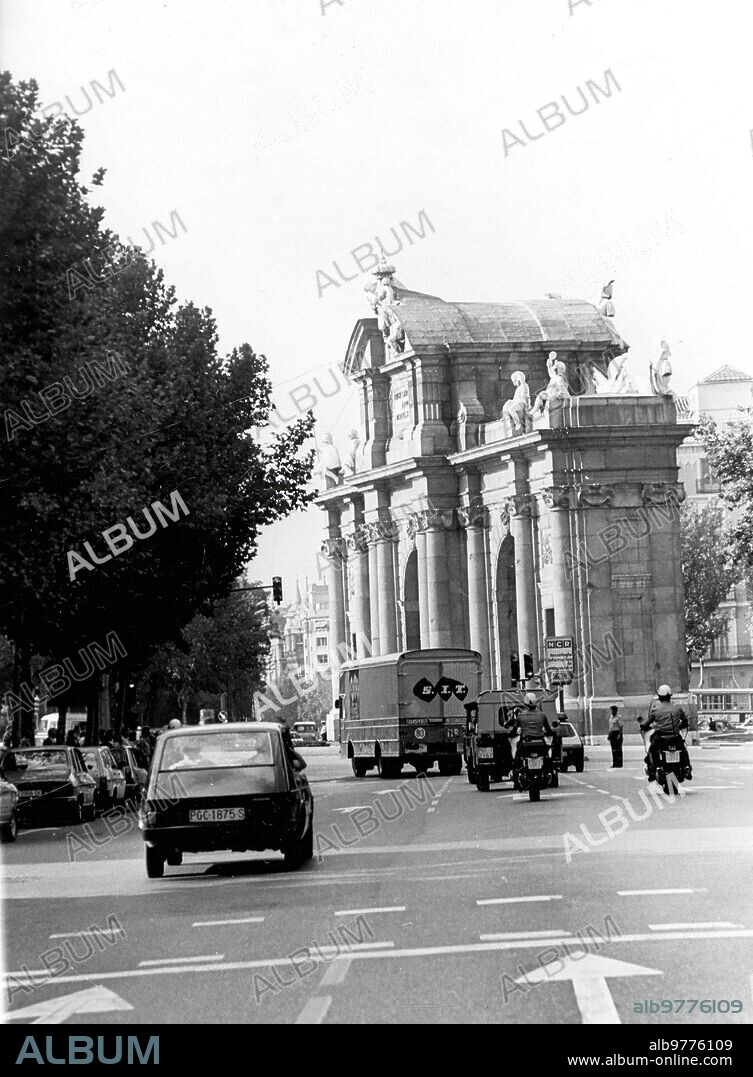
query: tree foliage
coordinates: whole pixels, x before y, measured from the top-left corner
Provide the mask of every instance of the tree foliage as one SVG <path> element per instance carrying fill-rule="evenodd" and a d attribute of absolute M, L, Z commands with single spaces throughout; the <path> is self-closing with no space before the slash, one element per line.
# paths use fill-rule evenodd
<path fill-rule="evenodd" d="M 3 342 L 0 388 L 4 423 L 0 438 L 0 630 L 23 651 L 26 669 L 34 652 L 59 660 L 114 631 L 125 645 L 130 668 L 140 665 L 155 645 L 179 638 L 181 630 L 196 614 L 208 616 L 215 603 L 226 595 L 256 549 L 259 529 L 307 503 L 312 454 L 305 449 L 313 421 L 307 416 L 259 444 L 248 431 L 268 425 L 271 387 L 265 358 L 245 343 L 220 356 L 212 311 L 179 301 L 160 270 L 136 248 L 129 247 L 102 225 L 103 210 L 90 204 L 91 189 L 78 180 L 83 134 L 74 119 L 40 117 L 37 86 L 33 81 L 16 83 L 0 72 L 0 120 L 6 150 L 0 161 L 0 330 Z M 142 512 L 156 500 L 168 505 L 172 491 L 179 491 L 189 515 L 91 570 L 80 570 L 71 581 L 67 555 L 88 541 L 101 558 L 110 553 L 100 534 L 131 517 L 141 531 L 149 530 Z M 77 399 L 69 385 L 87 388 L 82 370 L 94 361 L 112 372 L 107 356 L 116 356 L 124 371 Z M 89 266 L 94 283 L 69 292 L 70 274 Z M 103 182 L 100 169 L 90 183 L 94 188 Z"/>
<path fill-rule="evenodd" d="M 725 631 L 728 616 L 719 610 L 720 603 L 726 598 L 738 575 L 731 561 L 729 536 L 724 521 L 724 508 L 713 503 L 701 506 L 686 501 L 681 512 L 682 565 L 685 599 L 686 647 L 689 662 L 702 660 L 716 638 Z"/>

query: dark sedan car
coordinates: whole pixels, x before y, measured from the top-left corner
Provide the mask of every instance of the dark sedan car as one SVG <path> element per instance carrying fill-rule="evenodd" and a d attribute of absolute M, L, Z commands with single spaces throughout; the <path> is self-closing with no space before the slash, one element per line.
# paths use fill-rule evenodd
<path fill-rule="evenodd" d="M 124 800 L 126 793 L 126 781 L 124 775 L 117 767 L 109 748 L 101 746 L 99 747 L 83 747 L 81 752 L 87 767 L 88 771 L 97 784 L 97 789 L 95 795 L 95 804 L 100 811 L 115 805 L 118 800 Z"/>
<path fill-rule="evenodd" d="M 146 867 L 149 878 L 162 878 L 165 863 L 179 865 L 184 852 L 225 850 L 244 851 L 280 850 L 289 866 L 297 867 L 313 856 L 313 800 L 307 779 L 301 772 L 306 765 L 286 748 L 281 727 L 275 723 L 249 723 L 189 727 L 164 733 L 157 742 L 150 769 L 148 786 L 139 817 L 146 846 Z"/>
<path fill-rule="evenodd" d="M 25 821 L 33 815 L 50 814 L 58 820 L 61 814 L 65 821 L 77 822 L 94 818 L 96 783 L 89 774 L 79 748 L 58 746 L 13 749 L 7 753 L 3 761 L 3 768 L 8 781 L 15 785 L 19 793 L 18 809 Z"/>

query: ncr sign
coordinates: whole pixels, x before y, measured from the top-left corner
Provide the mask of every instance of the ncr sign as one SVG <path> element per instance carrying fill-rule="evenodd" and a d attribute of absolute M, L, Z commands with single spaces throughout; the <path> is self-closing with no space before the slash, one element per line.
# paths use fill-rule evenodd
<path fill-rule="evenodd" d="M 546 637 L 545 642 L 545 665 L 551 684 L 568 684 L 572 682 L 574 673 L 574 641 L 572 637 Z"/>

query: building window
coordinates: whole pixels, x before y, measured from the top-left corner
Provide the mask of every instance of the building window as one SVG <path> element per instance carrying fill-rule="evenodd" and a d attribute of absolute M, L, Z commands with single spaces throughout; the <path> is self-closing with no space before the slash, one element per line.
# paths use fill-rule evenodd
<path fill-rule="evenodd" d="M 316 637 L 316 648 L 327 648 L 328 644 L 328 640 L 326 636 L 322 637 Z"/>
<path fill-rule="evenodd" d="M 329 657 L 325 654 L 317 654 L 317 663 L 320 665 L 326 665 Z"/>

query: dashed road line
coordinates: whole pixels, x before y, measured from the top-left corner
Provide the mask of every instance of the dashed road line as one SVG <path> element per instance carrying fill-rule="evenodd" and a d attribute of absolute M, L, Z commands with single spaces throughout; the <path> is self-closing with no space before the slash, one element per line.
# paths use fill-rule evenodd
<path fill-rule="evenodd" d="M 264 916 L 256 916 L 254 917 L 249 917 L 234 919 L 210 920 L 193 922 L 192 927 L 228 926 L 235 925 L 262 923 L 266 920 Z"/>
<path fill-rule="evenodd" d="M 477 899 L 476 904 L 480 906 L 536 902 L 545 902 L 555 900 L 561 900 L 564 895 L 528 895 L 530 896 L 511 897 L 482 899 Z"/>
<path fill-rule="evenodd" d="M 321 987 L 328 986 L 334 986 L 343 983 L 352 964 L 352 957 L 344 955 L 335 959 L 325 972 L 320 984 Z"/>
<path fill-rule="evenodd" d="M 617 893 L 620 896 L 666 895 L 688 894 L 704 892 L 707 892 L 707 888 L 674 888 L 672 889 L 653 889 L 631 890 L 618 890 Z"/>
<path fill-rule="evenodd" d="M 352 909 L 335 911 L 334 916 L 350 916 L 372 914 L 382 913 L 401 912 L 406 911 L 406 906 L 402 905 L 403 906 L 382 907 Z"/>
<path fill-rule="evenodd" d="M 547 939 L 567 937 L 571 937 L 573 933 L 561 929 L 551 930 L 499 933 L 483 934 L 479 935 L 479 939 L 484 942 L 493 941 L 504 941 L 526 939 Z"/>
<path fill-rule="evenodd" d="M 313 997 L 306 1005 L 301 1013 L 296 1020 L 294 1024 L 322 1024 L 333 1001 L 331 996 Z"/>

